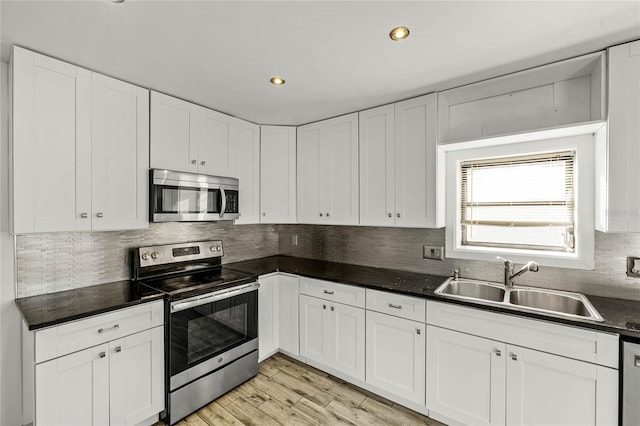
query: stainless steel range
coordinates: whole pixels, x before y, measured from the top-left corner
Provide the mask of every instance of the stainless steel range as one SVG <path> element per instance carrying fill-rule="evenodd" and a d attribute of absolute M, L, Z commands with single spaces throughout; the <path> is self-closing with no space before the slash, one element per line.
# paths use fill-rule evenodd
<path fill-rule="evenodd" d="M 258 346 L 258 284 L 252 275 L 226 269 L 221 266 L 223 249 L 221 240 L 137 248 L 134 257 L 134 274 L 140 290 L 157 291 L 165 293 L 167 297 L 166 322 L 166 369 L 167 409 L 165 421 L 172 424 L 208 403 L 257 374 Z"/>

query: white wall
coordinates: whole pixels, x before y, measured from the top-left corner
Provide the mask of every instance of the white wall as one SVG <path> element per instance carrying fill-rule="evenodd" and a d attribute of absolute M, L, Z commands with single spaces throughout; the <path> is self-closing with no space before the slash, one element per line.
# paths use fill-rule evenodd
<path fill-rule="evenodd" d="M 9 137 L 8 96 L 8 82 L 7 63 L 1 61 L 0 66 L 0 425 L 5 426 L 22 425 L 22 390 L 21 367 L 21 319 L 14 303 L 15 293 L 14 264 L 15 260 L 14 249 L 14 238 L 9 232 Z"/>

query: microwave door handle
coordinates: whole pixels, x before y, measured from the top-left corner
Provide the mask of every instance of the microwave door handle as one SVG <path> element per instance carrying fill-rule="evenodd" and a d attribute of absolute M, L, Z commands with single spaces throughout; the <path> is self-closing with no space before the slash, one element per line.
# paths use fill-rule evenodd
<path fill-rule="evenodd" d="M 220 218 L 223 218 L 224 215 L 226 210 L 226 195 L 224 190 L 221 186 L 220 188 L 221 200 Z"/>

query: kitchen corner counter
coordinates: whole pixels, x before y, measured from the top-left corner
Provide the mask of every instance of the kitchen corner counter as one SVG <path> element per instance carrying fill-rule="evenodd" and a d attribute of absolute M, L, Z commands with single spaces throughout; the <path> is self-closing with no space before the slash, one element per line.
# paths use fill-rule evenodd
<path fill-rule="evenodd" d="M 15 302 L 29 330 L 35 330 L 91 316 L 156 300 L 163 299 L 163 294 L 159 292 L 155 294 L 142 296 L 137 290 L 137 285 L 130 280 L 126 280 L 52 293 L 16 299 Z"/>
<path fill-rule="evenodd" d="M 223 267 L 259 276 L 275 272 L 289 273 L 302 276 L 414 296 L 491 311 L 534 318 L 614 333 L 640 340 L 640 301 L 634 301 L 596 296 L 586 295 L 593 305 L 604 318 L 604 322 L 596 322 L 588 320 L 571 319 L 547 315 L 540 313 L 461 300 L 435 294 L 435 291 L 448 277 L 405 271 L 379 268 L 278 255 L 262 258 L 225 264 Z"/>

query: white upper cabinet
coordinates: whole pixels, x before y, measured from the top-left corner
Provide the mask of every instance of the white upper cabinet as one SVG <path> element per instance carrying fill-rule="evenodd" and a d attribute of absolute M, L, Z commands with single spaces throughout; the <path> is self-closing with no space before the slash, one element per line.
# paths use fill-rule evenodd
<path fill-rule="evenodd" d="M 438 148 L 436 142 L 436 117 L 435 94 L 430 94 L 398 103 L 360 112 L 360 224 L 374 226 L 431 227 L 440 227 L 444 225 L 444 196 L 442 170 L 438 170 L 438 157 L 444 155 Z"/>
<path fill-rule="evenodd" d="M 260 127 L 255 124 L 238 119 L 234 119 L 231 123 L 230 164 L 230 176 L 239 178 L 239 205 L 240 217 L 234 222 L 238 224 L 260 223 Z"/>
<path fill-rule="evenodd" d="M 596 229 L 606 232 L 640 232 L 640 170 L 638 166 L 640 158 L 640 41 L 629 43 L 609 48 L 609 95 L 608 124 L 606 128 L 596 134 Z"/>
<path fill-rule="evenodd" d="M 260 175 L 260 206 L 261 214 L 260 223 L 295 223 L 296 167 L 296 134 L 295 127 L 277 126 L 261 126 Z"/>
<path fill-rule="evenodd" d="M 438 143 L 444 144 L 510 135 L 600 121 L 606 119 L 606 61 L 603 51 L 582 56 L 448 90 L 438 93 Z"/>
<path fill-rule="evenodd" d="M 231 127 L 233 117 L 166 95 L 151 91 L 151 167 L 186 172 L 222 176 L 232 176 L 235 171 L 235 165 L 230 161 Z"/>
<path fill-rule="evenodd" d="M 92 72 L 92 161 L 91 165 L 92 199 L 92 230 L 108 230 L 142 228 L 148 226 L 149 126 L 149 92 L 145 89 Z"/>
<path fill-rule="evenodd" d="M 18 47 L 14 47 L 11 66 L 13 113 L 13 231 L 17 233 L 144 228 L 148 226 L 148 186 L 149 148 L 148 122 L 148 91 Z"/>
<path fill-rule="evenodd" d="M 354 113 L 320 122 L 298 127 L 297 190 L 298 223 L 334 224 L 349 225 L 358 223 L 358 114 Z"/>

